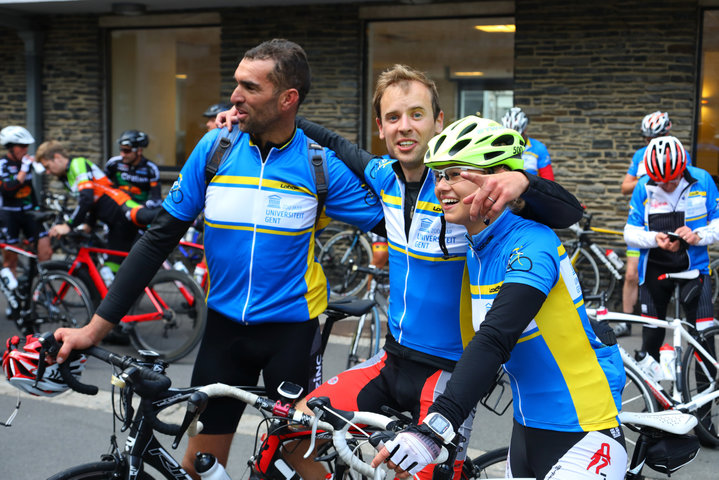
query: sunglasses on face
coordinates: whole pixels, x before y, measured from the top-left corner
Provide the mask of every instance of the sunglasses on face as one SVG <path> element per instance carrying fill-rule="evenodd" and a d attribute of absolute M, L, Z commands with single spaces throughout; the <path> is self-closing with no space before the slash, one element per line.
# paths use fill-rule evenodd
<path fill-rule="evenodd" d="M 466 179 L 461 176 L 461 172 L 466 171 L 472 171 L 484 174 L 488 173 L 488 169 L 484 169 L 462 166 L 464 167 L 450 167 L 439 170 L 433 170 L 435 184 L 438 184 L 443 178 L 450 186 Z"/>
<path fill-rule="evenodd" d="M 120 152 L 127 154 L 131 153 L 135 150 L 131 148 L 120 148 Z"/>

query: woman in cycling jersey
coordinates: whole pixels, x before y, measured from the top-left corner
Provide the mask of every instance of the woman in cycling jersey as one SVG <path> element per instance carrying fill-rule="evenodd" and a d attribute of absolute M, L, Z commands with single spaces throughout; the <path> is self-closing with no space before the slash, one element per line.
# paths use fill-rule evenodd
<path fill-rule="evenodd" d="M 524 142 L 518 133 L 490 120 L 469 116 L 452 124 L 430 142 L 424 162 L 434 170 L 436 194 L 441 203 L 447 221 L 465 226 L 471 236 L 467 258 L 472 298 L 473 327 L 476 332 L 457 365 L 444 393 L 435 401 L 421 425 L 410 427 L 386 444 L 373 463 L 385 461 L 403 477 L 414 473 L 438 456 L 441 444 L 452 442 L 458 427 L 493 384 L 498 368 L 503 367 L 509 375 L 513 390 L 514 422 L 508 461 L 508 477 L 568 479 L 624 479 L 627 457 L 623 434 L 617 418 L 625 379 L 623 364 L 617 347 L 603 344 L 593 330 L 585 311 L 580 286 L 561 242 L 549 227 L 518 217 L 507 208 L 491 223 L 470 220 L 469 205 L 481 175 L 491 174 L 503 169 L 521 170 Z"/>

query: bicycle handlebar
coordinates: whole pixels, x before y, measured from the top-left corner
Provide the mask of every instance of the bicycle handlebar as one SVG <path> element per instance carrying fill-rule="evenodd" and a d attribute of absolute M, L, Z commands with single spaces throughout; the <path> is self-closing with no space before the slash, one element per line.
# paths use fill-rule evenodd
<path fill-rule="evenodd" d="M 352 271 L 356 271 L 362 273 L 373 275 L 376 279 L 381 280 L 389 278 L 389 271 L 382 269 L 370 264 L 366 267 L 353 264 L 352 267 Z"/>

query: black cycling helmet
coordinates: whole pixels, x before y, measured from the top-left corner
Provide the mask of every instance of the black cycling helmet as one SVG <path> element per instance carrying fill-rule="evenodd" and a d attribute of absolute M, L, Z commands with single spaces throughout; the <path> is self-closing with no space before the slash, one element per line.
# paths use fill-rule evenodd
<path fill-rule="evenodd" d="M 120 146 L 124 146 L 134 148 L 142 148 L 147 147 L 149 143 L 149 139 L 146 133 L 138 130 L 128 130 L 123 132 L 117 141 Z"/>
<path fill-rule="evenodd" d="M 204 117 L 213 118 L 217 116 L 217 114 L 230 109 L 234 105 L 231 103 L 226 103 L 222 102 L 222 103 L 213 104 L 207 108 L 207 109 L 203 114 Z"/>

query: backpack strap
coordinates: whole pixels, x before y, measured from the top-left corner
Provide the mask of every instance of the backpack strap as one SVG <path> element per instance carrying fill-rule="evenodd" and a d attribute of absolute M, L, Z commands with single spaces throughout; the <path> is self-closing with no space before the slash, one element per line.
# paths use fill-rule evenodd
<path fill-rule="evenodd" d="M 223 127 L 214 144 L 207 158 L 205 170 L 205 181 L 207 187 L 216 174 L 221 164 L 226 158 L 239 137 L 240 133 L 238 126 L 235 126 L 232 131 L 228 131 L 226 127 Z"/>
<path fill-rule="evenodd" d="M 326 156 L 324 148 L 307 138 L 308 156 L 309 161 L 312 166 L 316 185 L 317 203 L 316 216 L 315 223 L 319 222 L 328 192 L 328 173 L 326 160 Z"/>

